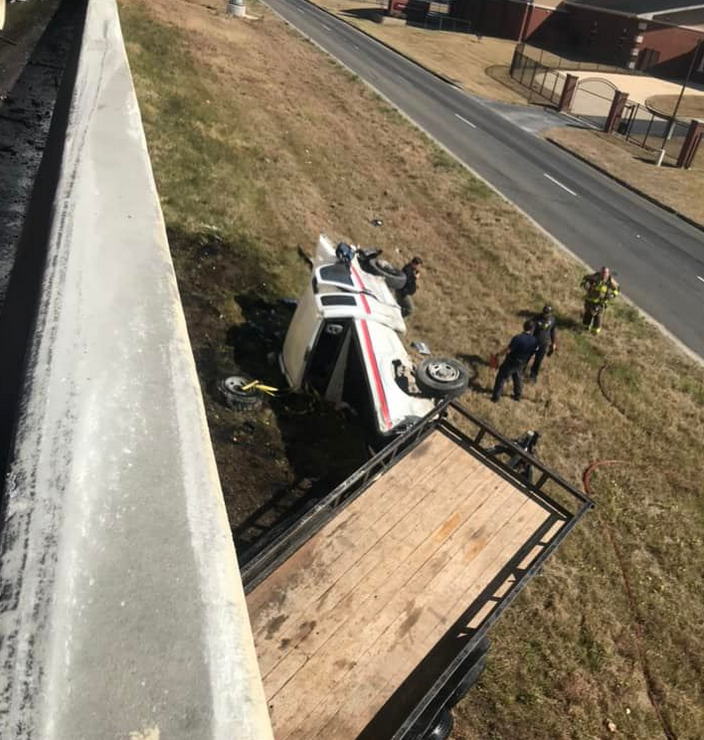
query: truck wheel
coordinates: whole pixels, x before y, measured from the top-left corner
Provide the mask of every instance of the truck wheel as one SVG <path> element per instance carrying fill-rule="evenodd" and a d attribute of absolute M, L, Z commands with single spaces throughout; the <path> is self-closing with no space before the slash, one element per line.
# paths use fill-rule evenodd
<path fill-rule="evenodd" d="M 395 267 L 385 260 L 379 257 L 372 257 L 363 264 L 364 269 L 372 274 L 380 276 L 384 278 L 389 288 L 393 290 L 400 290 L 405 286 L 407 279 L 406 274 L 400 269 Z"/>
<path fill-rule="evenodd" d="M 241 376 L 231 376 L 217 382 L 216 387 L 224 403 L 230 408 L 236 410 L 253 410 L 260 407 L 263 399 L 259 393 L 253 388 L 246 390 L 241 389 L 252 382 L 251 379 Z"/>
<path fill-rule="evenodd" d="M 454 725 L 452 713 L 445 709 L 440 716 L 436 725 L 428 732 L 424 735 L 422 740 L 447 740 L 451 733 Z"/>
<path fill-rule="evenodd" d="M 432 397 L 453 397 L 461 395 L 467 388 L 469 380 L 469 372 L 461 363 L 453 358 L 438 358 L 430 357 L 421 361 L 416 369 L 416 383 L 421 392 Z"/>

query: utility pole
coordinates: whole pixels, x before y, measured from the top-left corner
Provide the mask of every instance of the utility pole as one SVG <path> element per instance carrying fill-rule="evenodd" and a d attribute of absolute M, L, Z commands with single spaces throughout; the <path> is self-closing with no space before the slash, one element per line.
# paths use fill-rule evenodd
<path fill-rule="evenodd" d="M 688 84 L 698 56 L 700 49 L 704 43 L 702 40 L 699 40 L 693 52 L 691 62 L 685 79 L 682 86 L 679 96 L 672 114 L 667 133 L 666 139 L 669 140 L 675 125 L 677 113 L 679 109 L 681 102 Z"/>

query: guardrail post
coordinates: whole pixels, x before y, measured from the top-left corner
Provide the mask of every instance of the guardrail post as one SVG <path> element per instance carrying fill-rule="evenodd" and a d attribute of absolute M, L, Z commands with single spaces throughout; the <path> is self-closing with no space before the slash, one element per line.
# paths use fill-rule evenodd
<path fill-rule="evenodd" d="M 704 120 L 700 119 L 696 119 L 691 121 L 686 137 L 677 161 L 677 167 L 688 169 L 691 165 L 701 142 L 704 131 Z"/>
<path fill-rule="evenodd" d="M 617 90 L 614 95 L 609 113 L 606 120 L 604 128 L 604 133 L 613 133 L 618 126 L 622 116 L 628 97 L 628 93 Z"/>
<path fill-rule="evenodd" d="M 578 79 L 575 75 L 567 74 L 565 80 L 560 99 L 558 105 L 558 109 L 560 112 L 569 111 L 576 90 Z"/>

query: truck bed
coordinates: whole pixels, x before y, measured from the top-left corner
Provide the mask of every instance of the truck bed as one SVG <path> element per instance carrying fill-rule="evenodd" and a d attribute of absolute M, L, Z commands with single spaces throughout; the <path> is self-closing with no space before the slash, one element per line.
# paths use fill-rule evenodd
<path fill-rule="evenodd" d="M 457 645 L 476 632 L 568 522 L 564 511 L 538 492 L 519 485 L 500 469 L 491 467 L 442 425 L 431 430 L 419 443 L 316 532 L 248 593 L 248 605 L 258 658 L 276 740 L 351 740 L 358 738 L 391 738 L 405 718 L 457 652 Z"/>

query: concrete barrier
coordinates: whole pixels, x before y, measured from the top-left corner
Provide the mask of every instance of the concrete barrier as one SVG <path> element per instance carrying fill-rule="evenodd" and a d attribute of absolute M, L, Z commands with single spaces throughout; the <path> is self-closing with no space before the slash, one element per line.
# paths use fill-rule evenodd
<path fill-rule="evenodd" d="M 46 260 L 6 483 L 0 540 L 0 736 L 5 740 L 160 740 L 269 740 L 271 732 L 235 555 L 206 424 L 203 405 L 114 0 L 90 0 L 71 96 L 49 223 Z"/>

